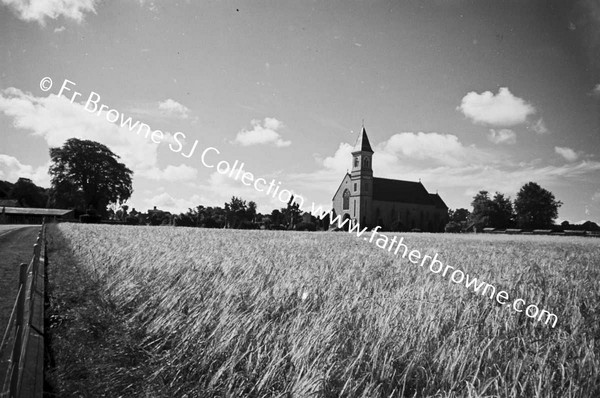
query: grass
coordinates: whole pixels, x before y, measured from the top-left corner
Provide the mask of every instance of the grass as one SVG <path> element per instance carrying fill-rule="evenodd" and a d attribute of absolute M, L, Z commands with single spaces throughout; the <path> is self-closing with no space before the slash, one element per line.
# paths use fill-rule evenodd
<path fill-rule="evenodd" d="M 424 254 L 439 253 L 440 260 L 557 315 L 559 321 L 554 329 L 439 276 L 346 233 L 310 233 L 64 224 L 50 228 L 50 292 L 51 348 L 56 362 L 47 374 L 59 396 L 244 397 L 403 397 L 422 396 L 585 397 L 600 396 L 599 342 L 600 338 L 600 239 L 531 236 L 403 234 L 406 244 Z"/>

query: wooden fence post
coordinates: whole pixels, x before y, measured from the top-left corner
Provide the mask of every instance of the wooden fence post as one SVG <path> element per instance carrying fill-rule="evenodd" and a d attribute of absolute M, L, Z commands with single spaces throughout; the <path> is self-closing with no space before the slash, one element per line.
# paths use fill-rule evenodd
<path fill-rule="evenodd" d="M 10 392 L 11 396 L 16 396 L 18 385 L 19 367 L 23 332 L 24 328 L 24 311 L 26 290 L 27 272 L 28 265 L 24 263 L 20 264 L 19 283 L 19 294 L 17 299 L 16 318 L 16 330 L 15 341 L 13 347 L 13 352 L 11 357 L 12 361 L 12 368 Z"/>

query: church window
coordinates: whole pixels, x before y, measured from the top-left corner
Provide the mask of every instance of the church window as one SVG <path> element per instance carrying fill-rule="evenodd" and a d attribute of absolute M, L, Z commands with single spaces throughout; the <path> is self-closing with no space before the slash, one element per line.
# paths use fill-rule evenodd
<path fill-rule="evenodd" d="M 369 158 L 365 158 L 363 164 L 363 166 L 366 170 L 369 166 Z"/>
<path fill-rule="evenodd" d="M 356 193 L 357 189 L 357 183 L 354 183 L 354 190 Z"/>
<path fill-rule="evenodd" d="M 343 210 L 347 210 L 349 209 L 349 205 L 350 191 L 347 189 L 345 189 L 343 193 Z"/>
<path fill-rule="evenodd" d="M 356 157 L 354 159 L 354 166 L 355 168 L 359 166 L 359 159 L 360 158 Z"/>
<path fill-rule="evenodd" d="M 355 217 L 356 215 L 356 201 L 357 200 L 353 201 L 353 205 L 354 209 L 353 208 L 354 213 L 353 213 Z"/>

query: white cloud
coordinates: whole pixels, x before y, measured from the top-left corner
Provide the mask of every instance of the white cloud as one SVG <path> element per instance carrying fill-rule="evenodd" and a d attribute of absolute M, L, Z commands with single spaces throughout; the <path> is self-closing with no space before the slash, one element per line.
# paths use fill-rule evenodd
<path fill-rule="evenodd" d="M 121 127 L 107 120 L 105 110 L 99 115 L 86 111 L 83 105 L 76 103 L 71 103 L 65 97 L 53 95 L 46 97 L 36 97 L 29 93 L 25 93 L 15 88 L 9 88 L 0 92 L 0 111 L 13 118 L 14 127 L 32 131 L 34 135 L 43 137 L 50 147 L 60 147 L 68 138 L 75 138 L 92 140 L 106 145 L 116 154 L 121 157 L 121 161 L 134 171 L 135 175 L 154 179 L 158 176 L 174 176 L 173 169 L 167 173 L 167 169 L 161 171 L 158 167 L 158 158 L 157 154 L 159 145 L 144 137 L 144 133 L 136 135 L 137 128 L 130 132 L 127 127 Z M 190 174 L 189 170 L 178 169 L 186 175 Z M 170 137 L 165 134 L 165 142 Z"/>
<path fill-rule="evenodd" d="M 61 26 L 59 27 L 54 29 L 54 33 L 59 33 L 66 30 L 65 26 Z"/>
<path fill-rule="evenodd" d="M 16 182 L 20 177 L 31 179 L 36 184 L 45 187 L 50 187 L 50 177 L 48 173 L 50 162 L 47 162 L 44 166 L 35 167 L 21 163 L 18 159 L 10 155 L 0 154 L 0 179 L 12 182 Z"/>
<path fill-rule="evenodd" d="M 353 149 L 353 146 L 347 143 L 341 143 L 333 156 L 327 157 L 321 162 L 326 169 L 341 173 L 346 171 L 350 166 L 351 153 Z"/>
<path fill-rule="evenodd" d="M 470 92 L 462 99 L 461 104 L 457 109 L 474 122 L 496 126 L 513 126 L 525 122 L 528 116 L 536 112 L 535 108 L 524 100 L 513 95 L 507 87 L 501 87 L 496 95 L 489 91 L 479 94 L 475 92 Z"/>
<path fill-rule="evenodd" d="M 599 96 L 600 98 L 600 83 L 598 84 L 594 87 L 592 91 L 592 95 Z"/>
<path fill-rule="evenodd" d="M 278 147 L 285 147 L 290 145 L 292 141 L 286 141 L 282 139 L 280 134 L 276 131 L 284 126 L 282 122 L 274 118 L 266 117 L 263 122 L 255 119 L 251 121 L 253 127 L 252 130 L 242 130 L 238 132 L 235 139 L 230 142 L 246 146 L 261 144 L 272 144 Z"/>
<path fill-rule="evenodd" d="M 416 133 L 408 132 L 403 132 L 390 137 L 387 141 L 377 145 L 375 151 L 378 161 L 388 158 L 391 160 L 402 159 L 416 161 L 425 161 L 418 164 L 441 165 L 449 165 L 456 166 L 470 161 L 469 156 L 479 156 L 479 151 L 472 146 L 470 155 L 467 147 L 460 143 L 457 136 L 450 134 L 443 134 L 434 132 L 428 133 L 420 132 Z"/>
<path fill-rule="evenodd" d="M 578 159 L 579 155 L 572 149 L 567 147 L 555 147 L 555 152 L 560 155 L 565 159 L 568 161 L 572 162 Z"/>
<path fill-rule="evenodd" d="M 183 119 L 187 119 L 189 117 L 190 109 L 178 102 L 172 99 L 166 99 L 168 100 L 158 102 L 158 106 L 159 110 L 165 115 L 169 116 L 176 117 Z"/>
<path fill-rule="evenodd" d="M 516 136 L 515 132 L 509 129 L 502 129 L 498 131 L 494 129 L 490 129 L 490 132 L 487 138 L 492 142 L 496 144 L 516 144 Z"/>
<path fill-rule="evenodd" d="M 35 21 L 44 27 L 46 18 L 52 19 L 56 19 L 61 16 L 65 18 L 71 19 L 79 23 L 83 22 L 85 13 L 95 13 L 95 6 L 98 0 L 0 0 L 5 5 L 10 6 L 19 18 L 25 21 Z"/>
<path fill-rule="evenodd" d="M 545 134 L 549 132 L 542 118 L 541 118 L 531 125 L 532 130 L 538 134 Z"/>
<path fill-rule="evenodd" d="M 594 193 L 592 197 L 592 201 L 596 201 L 600 202 L 600 191 L 598 191 Z"/>

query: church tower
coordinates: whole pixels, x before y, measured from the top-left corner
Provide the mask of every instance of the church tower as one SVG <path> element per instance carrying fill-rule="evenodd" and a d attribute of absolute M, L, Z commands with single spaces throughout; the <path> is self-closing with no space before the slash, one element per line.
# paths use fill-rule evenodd
<path fill-rule="evenodd" d="M 369 225 L 374 222 L 372 213 L 373 183 L 372 157 L 373 153 L 365 128 L 363 126 L 352 152 L 352 167 L 350 175 L 351 180 L 350 205 L 351 217 L 354 222 L 360 223 L 361 227 Z"/>

